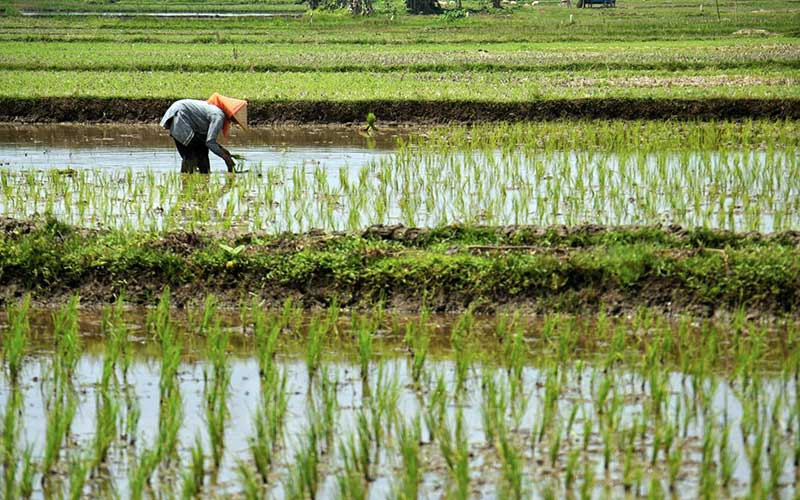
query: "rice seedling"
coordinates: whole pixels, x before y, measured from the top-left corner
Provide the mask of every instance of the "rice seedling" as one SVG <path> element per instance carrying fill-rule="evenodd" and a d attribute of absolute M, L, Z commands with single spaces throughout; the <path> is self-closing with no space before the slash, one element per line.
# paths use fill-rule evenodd
<path fill-rule="evenodd" d="M 90 464 L 90 470 L 94 470 L 102 465 L 106 464 L 110 448 L 117 436 L 117 424 L 120 406 L 115 393 L 107 387 L 103 387 L 100 392 L 96 396 L 96 426 L 95 437 L 93 445 L 93 455 Z"/>
<path fill-rule="evenodd" d="M 523 459 L 520 451 L 511 440 L 506 427 L 502 426 L 499 433 L 499 453 L 501 465 L 502 479 L 500 490 L 502 497 L 518 500 L 527 497 L 522 480 L 523 478 Z"/>
<path fill-rule="evenodd" d="M 364 324 L 365 322 L 358 321 L 356 333 L 358 345 L 358 349 L 360 358 L 360 371 L 362 383 L 367 384 L 369 373 L 369 365 L 373 350 L 373 343 L 374 333 L 370 324 Z"/>
<path fill-rule="evenodd" d="M 339 451 L 342 462 L 342 469 L 336 476 L 337 490 L 337 498 L 346 499 L 366 499 L 368 494 L 369 474 L 369 450 L 368 437 L 360 434 L 357 438 L 354 434 L 349 435 L 349 440 L 339 442 Z M 365 452 L 367 457 L 362 456 Z M 366 417 L 362 412 L 361 416 Z"/>
<path fill-rule="evenodd" d="M 300 497 L 316 499 L 320 480 L 319 469 L 319 460 L 318 435 L 314 425 L 311 425 L 303 431 L 299 445 L 299 449 L 294 457 L 293 470 L 290 472 L 291 478 L 290 482 L 295 485 L 288 490 L 294 490 Z M 296 497 L 290 493 L 289 497 Z"/>
<path fill-rule="evenodd" d="M 324 438 L 325 448 L 326 451 L 333 449 L 333 440 L 336 427 L 336 416 L 339 410 L 338 399 L 338 392 L 339 382 L 330 377 L 328 366 L 322 368 L 321 373 L 319 390 L 321 398 L 321 404 L 316 403 L 312 410 L 313 414 L 317 419 L 320 434 Z"/>
<path fill-rule="evenodd" d="M 36 465 L 33 456 L 33 448 L 29 445 L 23 450 L 22 464 L 22 468 L 17 487 L 17 492 L 20 498 L 27 499 L 32 497 L 34 489 L 34 476 L 36 473 Z"/>
<path fill-rule="evenodd" d="M 737 457 L 731 452 L 730 445 L 730 423 L 726 421 L 723 426 L 720 433 L 718 454 L 718 461 L 721 483 L 723 490 L 728 491 L 736 467 Z"/>
<path fill-rule="evenodd" d="M 177 376 L 182 349 L 182 345 L 170 317 L 170 289 L 166 287 L 162 294 L 156 309 L 148 319 L 153 336 L 159 342 L 161 350 L 161 367 L 159 385 L 159 421 L 158 438 L 156 449 L 158 460 L 164 459 L 168 462 L 176 457 L 178 441 L 178 434 L 183 417 L 183 405 L 178 383 Z M 138 420 L 138 410 L 134 409 L 129 415 L 128 434 L 135 433 L 135 427 Z"/>
<path fill-rule="evenodd" d="M 268 384 L 268 381 L 275 375 L 274 359 L 278 336 L 282 328 L 288 321 L 288 319 L 281 318 L 268 324 L 265 312 L 256 298 L 253 298 L 250 311 L 250 315 L 252 319 L 255 345 L 259 366 L 259 375 L 262 381 L 262 386 Z"/>
<path fill-rule="evenodd" d="M 57 355 L 55 359 L 53 376 L 56 384 L 70 381 L 80 356 L 80 339 L 78 329 L 78 307 L 79 299 L 77 295 L 73 295 L 67 304 L 54 314 L 53 319 L 54 329 L 53 333 L 55 341 Z"/>
<path fill-rule="evenodd" d="M 592 498 L 594 487 L 594 464 L 588 459 L 583 460 L 583 479 L 580 486 L 580 498 L 583 500 L 588 500 Z"/>
<path fill-rule="evenodd" d="M 456 392 L 460 392 L 465 389 L 469 370 L 471 366 L 474 354 L 471 347 L 471 338 L 474 319 L 472 312 L 468 309 L 457 321 L 453 327 L 450 338 L 455 357 Z"/>
<path fill-rule="evenodd" d="M 134 467 L 132 467 L 129 474 L 130 496 L 132 500 L 140 500 L 143 496 L 145 487 L 150 485 L 152 475 L 160 461 L 159 452 L 156 448 L 143 451 Z"/>
<path fill-rule="evenodd" d="M 578 449 L 573 449 L 569 451 L 564 476 L 564 489 L 569 492 L 572 491 L 577 475 L 578 459 L 579 461 L 581 451 Z"/>
<path fill-rule="evenodd" d="M 178 437 L 184 415 L 183 404 L 183 399 L 180 393 L 177 389 L 172 389 L 166 399 L 162 399 L 160 406 L 159 421 L 160 421 L 157 438 L 157 444 L 156 451 L 159 461 L 163 460 L 169 463 L 177 458 Z"/>
<path fill-rule="evenodd" d="M 109 340 L 108 350 L 106 354 L 112 366 L 115 366 L 119 360 L 122 374 L 123 385 L 127 385 L 128 378 L 128 374 L 132 361 L 132 352 L 128 328 L 125 322 L 124 315 L 124 294 L 119 294 L 113 305 L 109 308 L 104 308 L 103 313 L 103 328 Z"/>
<path fill-rule="evenodd" d="M 236 469 L 242 489 L 242 492 L 245 499 L 250 500 L 255 500 L 263 498 L 263 492 L 259 481 L 251 469 L 246 463 L 239 461 Z"/>
<path fill-rule="evenodd" d="M 77 406 L 76 398 L 72 391 L 66 390 L 59 384 L 52 393 L 48 402 L 48 412 L 46 418 L 46 425 L 44 455 L 42 461 L 42 481 L 46 482 L 50 474 L 55 473 L 54 469 L 60 458 L 62 449 L 69 434 Z"/>
<path fill-rule="evenodd" d="M 191 450 L 189 466 L 183 473 L 181 498 L 187 500 L 195 498 L 199 496 L 203 489 L 205 470 L 205 460 L 204 451 L 201 438 L 198 434 L 195 438 L 195 443 Z"/>
<path fill-rule="evenodd" d="M 495 377 L 488 369 L 484 369 L 482 377 L 482 393 L 481 408 L 483 428 L 486 441 L 489 446 L 495 446 L 499 437 L 501 432 L 504 432 L 506 425 L 505 421 L 507 406 L 505 386 L 498 382 Z"/>
<path fill-rule="evenodd" d="M 394 495 L 399 499 L 406 500 L 412 500 L 418 498 L 420 489 L 420 483 L 423 472 L 423 463 L 420 455 L 421 419 L 417 416 L 412 419 L 409 423 L 401 422 L 398 426 L 398 444 L 402 461 L 402 465 L 403 475 L 395 485 Z"/>
<path fill-rule="evenodd" d="M 90 468 L 90 460 L 79 455 L 70 457 L 69 462 L 68 477 L 69 475 L 69 496 L 70 500 L 78 500 L 84 496 L 84 488 Z"/>
<path fill-rule="evenodd" d="M 284 425 L 284 421 L 288 406 L 286 392 L 286 375 L 275 371 L 271 371 L 272 375 L 262 387 L 262 399 L 253 421 L 254 429 L 254 434 L 250 439 L 250 452 L 261 480 L 265 484 L 269 482 L 269 475 L 274 462 L 274 456 L 279 445 Z"/>
<path fill-rule="evenodd" d="M 769 478 L 765 492 L 766 496 L 779 497 L 782 486 L 780 482 L 783 474 L 787 455 L 786 451 L 783 445 L 784 440 L 779 426 L 773 424 L 770 428 L 767 440 L 767 448 L 766 453 L 769 472 Z M 776 401 L 776 406 L 780 405 Z"/>
<path fill-rule="evenodd" d="M 405 340 L 406 345 L 410 351 L 411 357 L 411 371 L 413 384 L 420 386 L 425 363 L 428 353 L 430 341 L 430 336 L 428 331 L 429 311 L 424 308 L 417 322 L 410 322 L 406 325 Z"/>
<path fill-rule="evenodd" d="M 30 327 L 29 311 L 30 309 L 30 294 L 26 294 L 19 306 L 7 306 L 6 311 L 8 322 L 8 329 L 3 336 L 2 349 L 2 354 L 12 386 L 17 386 L 24 356 L 29 343 Z"/>
<path fill-rule="evenodd" d="M 204 374 L 205 413 L 208 436 L 211 447 L 213 469 L 218 470 L 221 463 L 224 450 L 225 428 L 229 412 L 227 404 L 228 389 L 230 381 L 230 371 L 227 354 L 229 342 L 229 333 L 221 327 L 218 318 L 209 332 L 207 339 L 207 350 L 212 370 L 205 369 Z"/>
<path fill-rule="evenodd" d="M 20 427 L 20 414 L 22 407 L 22 394 L 17 388 L 9 394 L 3 418 L 2 439 L 2 444 L 0 460 L 2 464 L 3 474 L 4 498 L 15 498 L 17 491 L 16 473 L 17 469 L 18 435 Z"/>
<path fill-rule="evenodd" d="M 311 322 L 308 328 L 308 341 L 306 355 L 306 364 L 309 377 L 309 388 L 319 368 L 321 359 L 322 344 L 324 333 L 324 327 L 318 317 L 314 317 Z"/>
<path fill-rule="evenodd" d="M 385 362 L 381 361 L 378 366 L 373 389 L 369 391 L 370 396 L 367 402 L 370 416 L 371 432 L 371 437 L 375 446 L 375 457 L 379 455 L 385 437 L 392 437 L 392 424 L 396 421 L 398 401 L 400 394 L 399 380 L 387 371 Z"/>
<path fill-rule="evenodd" d="M 462 408 L 457 407 L 453 429 L 443 422 L 436 431 L 440 451 L 448 471 L 450 482 L 449 494 L 458 499 L 465 499 L 470 497 L 469 447 L 464 427 L 464 420 Z"/>

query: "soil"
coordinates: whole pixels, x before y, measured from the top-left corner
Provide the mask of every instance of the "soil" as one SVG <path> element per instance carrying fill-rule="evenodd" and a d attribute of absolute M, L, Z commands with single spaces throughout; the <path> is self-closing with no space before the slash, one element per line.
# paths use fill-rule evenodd
<path fill-rule="evenodd" d="M 382 124 L 412 123 L 416 124 L 485 122 L 489 121 L 534 120 L 569 118 L 602 119 L 740 119 L 747 118 L 800 119 L 800 99 L 683 99 L 679 100 L 636 98 L 585 98 L 503 103 L 476 101 L 364 101 L 341 102 L 321 101 L 252 101 L 247 113 L 251 125 L 282 123 L 322 124 L 362 123 L 367 113 L 374 112 Z M 75 98 L 65 97 L 24 99 L 0 98 L 0 121 L 38 123 L 67 122 L 157 122 L 171 103 L 170 99 Z"/>

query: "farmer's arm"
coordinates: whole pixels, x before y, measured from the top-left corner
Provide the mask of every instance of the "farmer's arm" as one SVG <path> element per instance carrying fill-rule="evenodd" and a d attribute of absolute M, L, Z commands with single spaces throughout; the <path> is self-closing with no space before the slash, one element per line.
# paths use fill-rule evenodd
<path fill-rule="evenodd" d="M 220 145 L 217 141 L 217 137 L 222 130 L 225 118 L 223 114 L 222 116 L 215 116 L 210 123 L 207 135 L 206 144 L 209 150 L 224 160 L 228 170 L 228 172 L 232 172 L 235 165 L 235 163 L 229 151 Z"/>

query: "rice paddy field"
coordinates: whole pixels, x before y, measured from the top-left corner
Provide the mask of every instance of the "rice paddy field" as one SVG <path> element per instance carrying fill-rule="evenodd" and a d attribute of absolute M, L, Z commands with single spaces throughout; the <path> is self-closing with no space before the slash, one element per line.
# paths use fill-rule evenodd
<path fill-rule="evenodd" d="M 150 311 L 126 308 L 122 299 L 96 313 L 79 313 L 77 295 L 52 312 L 36 310 L 28 298 L 6 308 L 3 353 L 3 487 L 6 498 L 37 496 L 147 497 L 152 496 L 278 498 L 560 497 L 693 496 L 793 497 L 798 456 L 797 322 L 750 319 L 742 311 L 725 320 L 701 320 L 688 316 L 667 317 L 643 308 L 626 317 L 547 314 L 533 318 L 505 312 L 489 319 L 472 314 L 396 316 L 379 308 L 363 313 L 346 313 L 335 306 L 312 314 L 288 301 L 280 308 L 266 309 L 257 300 L 223 313 L 212 295 L 176 314 L 167 289 Z"/>
<path fill-rule="evenodd" d="M 800 465 L 800 1 L 618 0 L 615 8 L 580 9 L 553 1 L 441 2 L 441 12 L 410 16 L 401 1 L 380 0 L 369 17 L 288 2 L 116 0 L 5 1 L 0 11 L 0 498 L 492 499 L 555 498 L 797 498 Z M 238 157 L 234 175 L 212 154 L 210 175 L 182 174 L 174 142 L 156 123 L 173 99 L 206 97 L 214 91 L 249 100 L 250 131 L 235 130 L 225 144 Z"/>

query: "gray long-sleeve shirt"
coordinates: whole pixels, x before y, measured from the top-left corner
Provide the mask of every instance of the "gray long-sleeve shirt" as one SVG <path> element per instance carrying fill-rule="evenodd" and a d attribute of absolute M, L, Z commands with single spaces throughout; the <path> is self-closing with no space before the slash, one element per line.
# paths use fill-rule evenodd
<path fill-rule="evenodd" d="M 179 142 L 187 146 L 197 134 L 205 136 L 208 149 L 218 156 L 223 157 L 223 150 L 217 141 L 217 137 L 222 129 L 226 118 L 225 113 L 218 107 L 201 100 L 183 99 L 175 102 L 168 108 L 160 123 L 162 127 L 169 129 L 172 137 Z"/>

